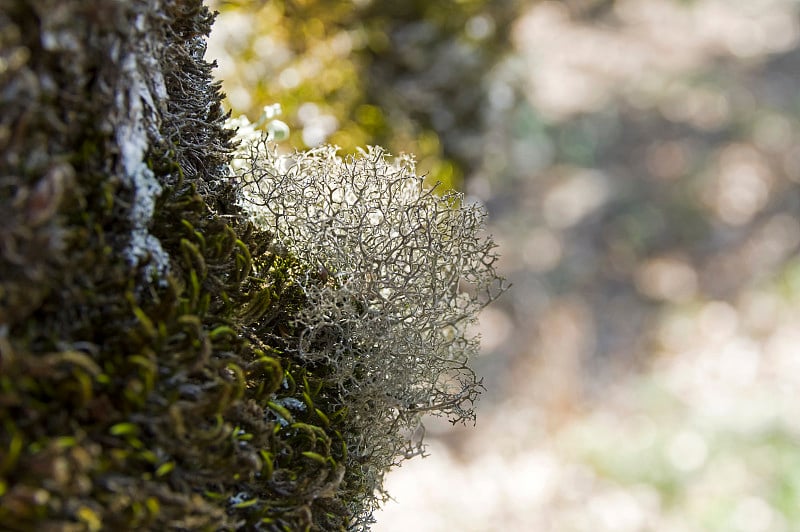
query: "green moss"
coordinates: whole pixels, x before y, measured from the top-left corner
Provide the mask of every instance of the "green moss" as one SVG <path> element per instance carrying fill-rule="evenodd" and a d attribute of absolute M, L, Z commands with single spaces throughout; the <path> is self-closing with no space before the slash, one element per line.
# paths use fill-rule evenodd
<path fill-rule="evenodd" d="M 357 484 L 346 480 L 343 414 L 323 380 L 282 353 L 292 333 L 292 315 L 305 304 L 302 291 L 290 281 L 304 268 L 297 259 L 271 246 L 271 236 L 245 222 L 235 207 L 236 186 L 226 175 L 231 132 L 224 129 L 219 93 L 201 53 L 212 16 L 196 1 L 168 1 L 157 15 L 146 2 L 128 6 L 108 0 L 60 2 L 70 22 L 64 30 L 82 49 L 41 49 L 42 32 L 54 23 L 43 2 L 17 7 L 0 16 L 1 54 L 14 47 L 27 50 L 29 59 L 1 78 L 0 126 L 15 134 L 0 160 L 0 209 L 9 216 L 0 231 L 0 527 L 5 530 L 305 530 L 347 529 L 358 512 Z M 169 273 L 153 278 L 146 260 L 132 265 L 122 252 L 130 243 L 131 213 L 137 192 L 120 180 L 119 145 L 110 118 L 123 75 L 107 52 L 110 43 L 136 54 L 138 38 L 159 49 L 160 63 L 168 98 L 155 106 L 160 115 L 145 118 L 150 146 L 146 162 L 163 188 L 148 228 L 169 258 Z M 46 75 L 57 80 L 58 94 L 44 95 Z M 143 15 L 149 34 L 137 35 L 133 21 Z M 91 14 L 120 22 L 121 33 Z M 63 113 L 73 113 L 67 126 L 53 121 Z M 21 82 L 31 90 L 13 92 Z"/>

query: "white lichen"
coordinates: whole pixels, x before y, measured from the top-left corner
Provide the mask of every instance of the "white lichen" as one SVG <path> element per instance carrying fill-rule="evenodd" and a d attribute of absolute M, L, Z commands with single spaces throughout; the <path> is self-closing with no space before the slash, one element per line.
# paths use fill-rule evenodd
<path fill-rule="evenodd" d="M 394 463 L 422 452 L 422 443 L 407 436 L 418 430 L 422 413 L 444 414 L 454 421 L 474 418 L 472 406 L 481 386 L 467 360 L 477 352 L 479 340 L 466 334 L 481 308 L 505 288 L 495 270 L 494 242 L 482 233 L 485 211 L 478 205 L 464 203 L 462 195 L 452 192 L 439 193 L 424 186 L 423 178 L 416 175 L 413 158 L 404 156 L 392 159 L 381 148 L 369 148 L 356 156 L 340 157 L 335 147 L 327 146 L 280 156 L 267 135 L 251 130 L 246 133 L 232 167 L 241 184 L 241 205 L 257 225 L 275 235 L 277 242 L 309 267 L 290 280 L 303 289 L 307 303 L 294 319 L 299 335 L 292 354 L 308 364 L 329 367 L 330 381 L 339 388 L 339 396 L 348 409 L 353 441 L 347 442 L 355 455 L 371 457 L 368 465 L 358 466 L 380 491 L 383 473 Z"/>
<path fill-rule="evenodd" d="M 293 397 L 286 397 L 279 399 L 275 400 L 275 403 L 279 405 L 287 408 L 291 410 L 302 411 L 306 411 L 307 407 L 303 402 Z"/>
<path fill-rule="evenodd" d="M 169 258 L 158 239 L 150 233 L 148 227 L 153 217 L 156 201 L 163 189 L 145 162 L 145 158 L 149 145 L 148 134 L 145 125 L 146 113 L 156 113 L 152 96 L 134 55 L 130 55 L 122 62 L 123 78 L 127 80 L 127 90 L 119 91 L 116 96 L 116 107 L 124 112 L 123 117 L 115 127 L 117 144 L 120 150 L 121 176 L 123 185 L 132 191 L 132 202 L 129 213 L 129 220 L 131 224 L 130 240 L 123 254 L 130 266 L 146 264 L 144 273 L 147 278 L 156 278 L 163 283 L 169 268 Z"/>

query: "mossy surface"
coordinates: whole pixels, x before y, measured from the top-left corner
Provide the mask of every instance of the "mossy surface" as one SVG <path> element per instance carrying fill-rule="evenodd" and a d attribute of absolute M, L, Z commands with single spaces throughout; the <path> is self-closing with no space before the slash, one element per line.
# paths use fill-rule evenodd
<path fill-rule="evenodd" d="M 293 336 L 292 316 L 304 303 L 303 294 L 291 281 L 305 266 L 272 244 L 269 234 L 255 229 L 240 216 L 235 205 L 236 183 L 227 176 L 231 132 L 224 130 L 219 91 L 202 56 L 213 16 L 197 1 L 36 0 L 31 2 L 0 1 L 0 55 L 7 66 L 0 74 L 0 205 L 4 218 L 0 232 L 0 530 L 334 530 L 363 525 L 357 471 L 345 471 L 347 450 L 342 436 L 347 416 L 324 381 L 324 367 L 304 367 L 284 355 L 284 344 Z"/>

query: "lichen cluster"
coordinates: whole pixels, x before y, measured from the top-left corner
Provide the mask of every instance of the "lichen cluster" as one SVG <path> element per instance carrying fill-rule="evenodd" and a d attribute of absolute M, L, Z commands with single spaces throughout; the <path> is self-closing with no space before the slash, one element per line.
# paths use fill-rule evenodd
<path fill-rule="evenodd" d="M 446 415 L 453 423 L 474 419 L 473 404 L 482 386 L 467 362 L 477 352 L 478 339 L 467 334 L 481 308 L 504 289 L 495 269 L 496 256 L 492 239 L 481 233 L 486 211 L 453 192 L 440 193 L 425 186 L 423 177 L 416 175 L 413 159 L 404 155 L 393 159 L 381 148 L 370 148 L 355 156 L 340 157 L 335 147 L 328 146 L 281 156 L 264 136 L 250 135 L 237 153 L 234 166 L 242 183 L 241 205 L 258 227 L 271 231 L 277 242 L 310 268 L 291 278 L 302 291 L 306 303 L 292 319 L 298 334 L 285 348 L 300 365 L 324 368 L 324 379 L 333 394 L 328 399 L 347 412 L 345 439 L 351 452 L 350 463 L 360 459 L 358 478 L 367 493 L 380 491 L 384 473 L 402 460 L 422 453 L 421 414 Z"/>
<path fill-rule="evenodd" d="M 348 279 L 342 266 L 313 247 L 289 246 L 266 225 L 253 224 L 242 178 L 231 178 L 234 131 L 226 129 L 219 88 L 202 56 L 213 16 L 196 0 L 34 0 L 27 2 L 0 0 L 0 229 L 0 530 L 334 530 L 367 528 L 384 469 L 393 462 L 399 437 L 379 440 L 367 429 L 372 419 L 397 432 L 440 401 L 455 412 L 475 395 L 477 383 L 454 348 L 472 349 L 466 339 L 443 343 L 438 337 L 451 331 L 433 322 L 416 332 L 413 310 L 423 292 L 444 315 L 458 318 L 466 306 L 449 313 L 436 302 L 456 301 L 458 263 L 435 292 L 410 291 L 407 305 L 396 293 L 384 309 L 372 298 L 383 290 L 347 291 L 359 275 L 391 277 L 390 262 L 428 269 L 427 280 L 434 283 L 447 264 L 414 264 L 425 258 L 413 251 L 388 250 L 374 272 L 363 261 Z M 445 254 L 459 233 L 448 225 L 445 204 L 418 190 L 419 207 L 436 204 L 435 231 Z M 438 361 L 437 370 L 467 379 L 463 396 L 428 375 L 416 358 Z M 384 334 L 401 331 L 417 340 L 405 347 Z M 384 378 L 403 366 L 410 371 L 405 384 Z M 358 251 L 350 234 L 337 259 Z M 373 368 L 383 354 L 387 372 L 378 376 Z M 359 164 L 380 165 L 374 153 Z M 411 225 L 398 231 L 419 231 L 420 218 Z M 414 242 L 405 234 L 395 245 Z"/>

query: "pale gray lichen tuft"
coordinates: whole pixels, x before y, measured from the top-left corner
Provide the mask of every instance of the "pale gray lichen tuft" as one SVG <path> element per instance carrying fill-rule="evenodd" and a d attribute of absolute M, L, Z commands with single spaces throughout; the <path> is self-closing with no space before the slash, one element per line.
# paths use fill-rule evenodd
<path fill-rule="evenodd" d="M 328 146 L 280 156 L 264 134 L 246 136 L 233 165 L 242 183 L 242 206 L 257 225 L 274 234 L 279 242 L 312 269 L 292 280 L 303 289 L 307 303 L 294 319 L 298 333 L 293 355 L 304 365 L 324 365 L 332 374 L 327 378 L 338 386 L 341 403 L 349 409 L 354 438 L 348 442 L 350 454 L 363 460 L 360 466 L 372 488 L 380 491 L 384 473 L 392 466 L 423 451 L 421 440 L 410 437 L 420 433 L 422 413 L 445 415 L 454 422 L 474 419 L 473 404 L 482 386 L 468 363 L 480 344 L 466 332 L 482 307 L 497 297 L 505 287 L 495 268 L 497 257 L 492 239 L 482 233 L 486 213 L 481 206 L 465 203 L 461 194 L 427 189 L 410 156 L 391 158 L 382 148 L 370 148 L 355 156 L 340 157 L 335 147 Z"/>

